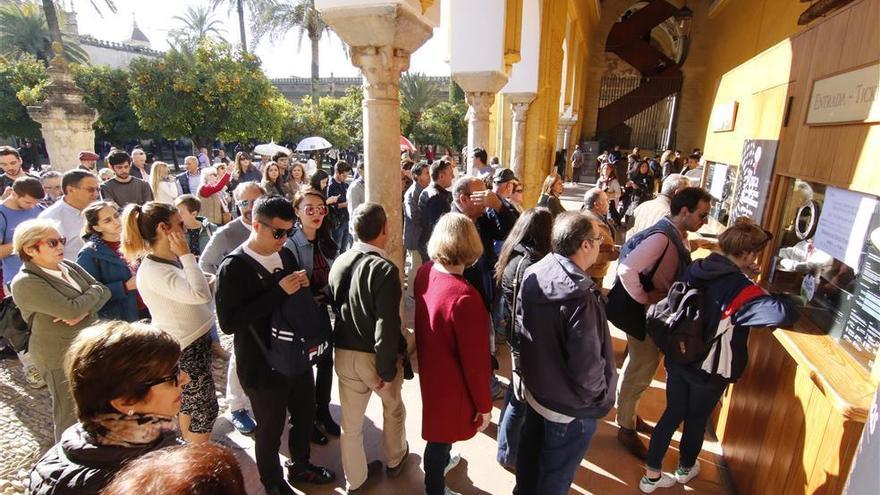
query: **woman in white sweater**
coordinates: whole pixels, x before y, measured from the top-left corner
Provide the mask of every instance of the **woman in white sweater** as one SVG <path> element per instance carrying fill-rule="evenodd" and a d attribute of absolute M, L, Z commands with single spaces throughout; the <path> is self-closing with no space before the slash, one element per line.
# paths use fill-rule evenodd
<path fill-rule="evenodd" d="M 154 199 L 159 202 L 173 204 L 174 200 L 180 195 L 179 186 L 174 176 L 170 174 L 168 165 L 160 160 L 153 163 L 149 179 L 150 185 L 153 192 Z"/>
<path fill-rule="evenodd" d="M 211 341 L 209 332 L 215 320 L 211 282 L 200 269 L 194 256 L 190 253 L 182 219 L 174 206 L 153 201 L 143 205 L 129 204 L 124 211 L 121 244 L 122 253 L 131 261 L 143 257 L 136 279 L 138 289 L 152 316 L 152 324 L 174 336 L 183 350 L 180 360 L 180 369 L 188 374 L 191 380 L 183 389 L 179 419 L 182 437 L 189 442 L 208 442 L 218 409 L 211 369 Z"/>

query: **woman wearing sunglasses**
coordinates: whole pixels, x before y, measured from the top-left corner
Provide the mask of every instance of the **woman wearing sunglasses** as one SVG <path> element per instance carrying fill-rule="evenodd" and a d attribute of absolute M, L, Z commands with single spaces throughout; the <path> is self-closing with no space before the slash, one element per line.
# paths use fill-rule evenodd
<path fill-rule="evenodd" d="M 148 202 L 143 205 L 131 204 L 125 208 L 122 219 L 121 249 L 124 256 L 131 262 L 143 258 L 137 274 L 137 283 L 140 293 L 152 316 L 152 324 L 166 331 L 176 338 L 182 349 L 180 368 L 190 376 L 191 382 L 184 388 L 179 418 L 180 428 L 184 439 L 191 443 L 208 443 L 218 411 L 214 382 L 211 373 L 211 338 L 209 333 L 215 321 L 212 289 L 209 280 L 199 267 L 195 257 L 190 251 L 182 218 L 173 205 L 155 202 Z"/>
<path fill-rule="evenodd" d="M 111 298 L 98 312 L 99 318 L 132 322 L 139 320 L 139 313 L 136 280 L 132 269 L 122 255 L 120 249 L 121 226 L 119 209 L 115 203 L 108 201 L 99 201 L 91 204 L 83 210 L 84 224 L 83 239 L 87 242 L 77 255 L 76 262 L 98 281 L 110 290 Z"/>
<path fill-rule="evenodd" d="M 49 389 L 53 407 L 53 421 L 56 441 L 60 439 L 62 432 L 76 421 L 75 410 L 63 369 L 64 356 L 73 341 L 82 329 L 94 323 L 98 312 L 112 296 L 110 290 L 96 281 L 88 272 L 75 263 L 64 259 L 65 238 L 60 235 L 54 222 L 41 219 L 24 221 L 16 228 L 13 238 L 13 252 L 21 258 L 23 266 L 12 282 L 12 293 L 25 321 L 30 324 L 31 332 L 27 351 Z"/>
<path fill-rule="evenodd" d="M 306 270 L 315 301 L 319 306 L 322 319 L 329 330 L 331 325 L 328 306 L 329 274 L 333 260 L 337 255 L 337 246 L 332 238 L 330 224 L 325 222 L 328 212 L 327 205 L 323 195 L 318 190 L 307 188 L 296 195 L 293 204 L 298 221 L 294 232 L 284 246 L 293 253 L 297 260 L 299 266 Z M 338 437 L 341 431 L 339 426 L 332 417 L 329 410 L 330 397 L 332 388 L 333 368 L 332 351 L 328 351 L 317 365 L 317 373 L 315 386 L 316 412 L 316 422 L 312 434 L 312 441 L 322 446 L 328 442 L 327 434 Z"/>
<path fill-rule="evenodd" d="M 151 452 L 177 444 L 174 419 L 180 408 L 182 389 L 190 379 L 177 365 L 182 352 L 176 339 L 164 331 L 146 324 L 113 321 L 99 324 L 82 331 L 69 347 L 66 371 L 78 415 L 77 422 L 65 430 L 60 441 L 46 452 L 30 473 L 29 493 L 76 494 L 97 494 L 109 483 L 116 472 L 130 461 Z"/>

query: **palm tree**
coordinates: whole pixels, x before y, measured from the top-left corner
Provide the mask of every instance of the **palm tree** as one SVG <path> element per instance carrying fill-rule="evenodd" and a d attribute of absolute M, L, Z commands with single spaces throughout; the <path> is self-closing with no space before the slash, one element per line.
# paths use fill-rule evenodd
<path fill-rule="evenodd" d="M 223 41 L 221 22 L 217 19 L 213 17 L 213 7 L 207 6 L 201 6 L 195 7 L 189 6 L 183 16 L 174 16 L 172 19 L 182 24 L 182 27 L 172 30 L 169 34 L 176 43 L 182 46 L 189 46 L 194 47 L 199 41 L 213 36 Z"/>
<path fill-rule="evenodd" d="M 260 10 L 252 25 L 252 31 L 256 32 L 255 39 L 257 43 L 267 34 L 274 40 L 282 38 L 292 29 L 296 29 L 298 33 L 298 47 L 301 47 L 302 40 L 304 35 L 308 37 L 311 45 L 311 95 L 312 103 L 316 105 L 318 101 L 319 59 L 319 42 L 323 34 L 331 32 L 316 8 L 313 0 L 267 0 Z"/>
<path fill-rule="evenodd" d="M 272 0 L 211 0 L 211 4 L 212 8 L 216 8 L 223 4 L 227 4 L 230 12 L 235 7 L 239 23 L 241 49 L 247 53 L 247 45 L 244 14 L 244 8 L 246 4 L 252 15 L 256 16 L 259 11 L 268 3 L 272 2 Z"/>
<path fill-rule="evenodd" d="M 415 127 L 421 118 L 424 111 L 435 104 L 439 101 L 437 84 L 422 73 L 411 73 L 407 72 L 402 75 L 400 81 L 400 86 L 401 107 L 407 111 L 411 116 L 410 127 Z"/>
<path fill-rule="evenodd" d="M 16 59 L 25 54 L 30 54 L 42 61 L 47 65 L 53 56 L 52 45 L 54 38 L 40 8 L 39 4 L 28 2 L 20 4 L 8 4 L 0 7 L 0 56 L 10 59 Z M 81 63 L 88 63 L 88 56 L 82 48 L 71 38 L 66 35 L 60 35 L 62 40 L 63 54 L 67 61 Z M 57 16 L 54 21 L 57 25 Z"/>

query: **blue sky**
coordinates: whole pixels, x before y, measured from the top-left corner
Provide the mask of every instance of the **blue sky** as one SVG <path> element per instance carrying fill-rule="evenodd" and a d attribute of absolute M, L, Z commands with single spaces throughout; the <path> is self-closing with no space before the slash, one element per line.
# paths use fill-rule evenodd
<path fill-rule="evenodd" d="M 151 41 L 153 49 L 167 50 L 168 31 L 179 25 L 172 17 L 184 14 L 186 7 L 209 4 L 211 0 L 115 0 L 117 15 L 103 9 L 103 18 L 92 6 L 89 0 L 61 0 L 64 5 L 72 4 L 76 11 L 80 34 L 88 34 L 100 39 L 111 41 L 124 41 L 130 37 L 133 20 L 136 16 L 138 25 Z M 302 46 L 298 48 L 296 32 L 291 32 L 285 39 L 272 42 L 265 40 L 254 49 L 248 31 L 248 46 L 261 58 L 264 70 L 269 77 L 309 76 L 310 72 L 310 49 L 308 39 L 304 38 Z M 445 34 L 438 28 L 431 39 L 412 56 L 410 71 L 421 72 L 431 75 L 449 75 L 449 67 L 446 61 L 446 47 Z M 356 76 L 360 73 L 345 56 L 342 42 L 334 35 L 323 37 L 320 43 L 320 76 Z M 224 26 L 224 38 L 234 42 L 238 40 L 238 21 L 234 10 L 228 13 L 226 7 L 222 6 L 215 11 L 215 16 Z M 249 15 L 246 11 L 246 24 L 250 22 Z"/>

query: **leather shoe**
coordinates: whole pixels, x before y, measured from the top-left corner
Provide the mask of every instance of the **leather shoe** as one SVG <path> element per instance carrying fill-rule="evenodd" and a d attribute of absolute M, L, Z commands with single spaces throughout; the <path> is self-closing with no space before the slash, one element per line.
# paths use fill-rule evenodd
<path fill-rule="evenodd" d="M 617 436 L 618 442 L 628 450 L 634 456 L 642 460 L 646 460 L 647 449 L 639 437 L 637 431 L 621 427 L 620 426 Z"/>
<path fill-rule="evenodd" d="M 398 465 L 393 467 L 390 466 L 386 467 L 386 475 L 390 478 L 395 478 L 400 475 L 404 467 L 408 457 L 410 453 L 410 447 L 407 441 L 406 447 L 406 451 L 404 455 Z"/>
<path fill-rule="evenodd" d="M 357 488 L 351 488 L 351 487 L 346 490 L 346 495 L 360 495 L 363 493 L 366 486 L 369 481 L 382 472 L 383 464 L 381 460 L 375 460 L 368 463 L 367 469 L 368 468 L 367 480 Z"/>
<path fill-rule="evenodd" d="M 636 431 L 643 433 L 647 435 L 652 435 L 654 430 L 654 426 L 652 426 L 643 420 L 641 417 L 637 416 L 636 419 Z"/>

